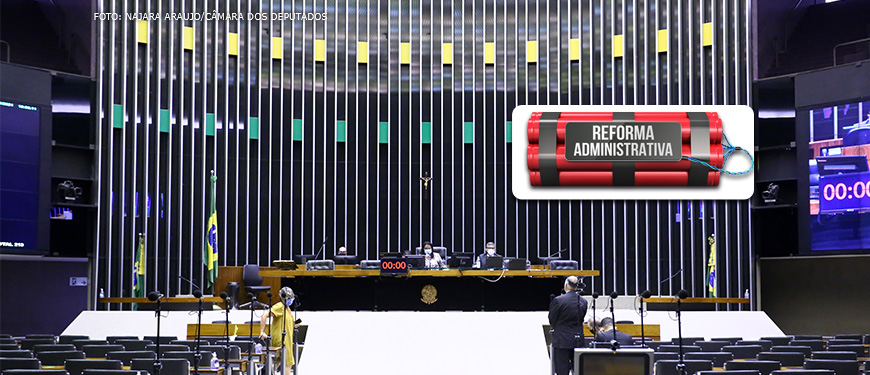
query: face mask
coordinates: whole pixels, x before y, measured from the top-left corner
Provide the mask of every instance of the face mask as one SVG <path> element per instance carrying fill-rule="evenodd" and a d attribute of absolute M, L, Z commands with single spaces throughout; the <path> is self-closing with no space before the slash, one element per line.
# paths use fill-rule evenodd
<path fill-rule="evenodd" d="M 493 255 L 495 252 L 495 250 L 493 249 L 488 249 L 486 250 L 488 255 Z"/>
<path fill-rule="evenodd" d="M 294 300 L 294 298 L 290 298 L 286 300 L 285 303 L 287 306 L 291 306 L 293 304 Z"/>
<path fill-rule="evenodd" d="M 432 253 L 432 250 L 430 249 L 426 249 L 425 248 L 424 252 L 427 256 L 428 255 Z"/>

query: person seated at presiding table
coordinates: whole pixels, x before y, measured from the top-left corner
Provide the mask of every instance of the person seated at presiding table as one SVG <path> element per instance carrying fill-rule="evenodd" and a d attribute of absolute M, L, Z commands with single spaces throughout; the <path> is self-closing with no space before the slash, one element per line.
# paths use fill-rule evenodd
<path fill-rule="evenodd" d="M 496 246 L 494 242 L 486 242 L 485 249 L 483 254 L 479 255 L 473 267 L 474 268 L 480 268 L 485 267 L 487 258 L 490 257 L 501 257 L 501 255 L 497 254 L 496 250 Z"/>
<path fill-rule="evenodd" d="M 619 331 L 614 328 L 613 321 L 609 316 L 601 319 L 597 319 L 597 322 L 590 320 L 588 324 L 591 332 L 595 332 L 594 341 L 599 342 L 612 342 L 614 339 L 620 345 L 634 345 L 634 341 L 631 335 Z"/>
<path fill-rule="evenodd" d="M 433 252 L 433 245 L 428 240 L 422 244 L 421 250 L 425 257 L 425 268 L 441 268 L 445 266 L 445 261 L 438 252 Z"/>

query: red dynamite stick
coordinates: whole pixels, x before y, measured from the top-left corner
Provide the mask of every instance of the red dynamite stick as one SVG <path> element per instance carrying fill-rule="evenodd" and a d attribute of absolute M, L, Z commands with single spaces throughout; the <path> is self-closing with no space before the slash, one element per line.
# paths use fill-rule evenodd
<path fill-rule="evenodd" d="M 689 181 L 689 173 L 686 171 L 638 171 L 634 173 L 634 186 L 687 186 Z M 609 171 L 559 171 L 559 178 L 560 186 L 613 186 L 613 173 Z M 706 186 L 715 186 L 719 184 L 720 173 L 717 171 L 709 171 Z M 541 186 L 541 179 L 539 171 L 530 171 L 530 181 L 532 186 Z"/>
<path fill-rule="evenodd" d="M 559 171 L 612 171 L 612 162 L 583 162 L 568 161 L 565 156 L 565 145 L 557 145 L 556 157 L 557 167 Z M 689 171 L 692 162 L 688 160 L 681 160 L 676 162 L 635 162 L 635 170 L 642 171 Z M 531 170 L 539 170 L 539 145 L 533 144 L 528 146 L 527 151 L 527 156 L 528 168 Z M 723 148 L 721 144 L 716 144 L 710 146 L 710 151 L 711 155 L 710 164 L 718 168 L 722 168 L 723 164 Z M 691 157 L 690 146 L 687 144 L 682 144 L 682 156 L 687 157 Z"/>
<path fill-rule="evenodd" d="M 688 143 L 691 135 L 690 122 L 686 112 L 636 112 L 634 115 L 634 122 L 679 122 L 681 126 L 681 135 L 683 143 Z M 561 113 L 557 123 L 557 140 L 560 144 L 565 142 L 565 131 L 567 122 L 608 122 L 613 121 L 613 112 L 590 112 L 588 113 Z M 721 120 L 716 112 L 706 112 L 710 122 L 710 144 L 716 144 L 721 143 L 722 137 L 722 124 Z M 536 112 L 531 115 L 527 125 L 528 141 L 531 144 L 538 143 L 539 130 L 540 112 Z"/>

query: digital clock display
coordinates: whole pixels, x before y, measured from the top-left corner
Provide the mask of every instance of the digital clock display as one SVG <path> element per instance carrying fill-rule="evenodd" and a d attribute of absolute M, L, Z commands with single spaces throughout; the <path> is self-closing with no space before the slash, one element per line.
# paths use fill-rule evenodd
<path fill-rule="evenodd" d="M 825 176 L 821 176 L 819 180 L 819 209 L 820 213 L 852 212 L 866 210 L 870 210 L 870 172 L 862 172 L 860 173 L 851 173 Z"/>
<path fill-rule="evenodd" d="M 405 259 L 399 258 L 381 258 L 381 274 L 408 274 L 408 265 Z"/>

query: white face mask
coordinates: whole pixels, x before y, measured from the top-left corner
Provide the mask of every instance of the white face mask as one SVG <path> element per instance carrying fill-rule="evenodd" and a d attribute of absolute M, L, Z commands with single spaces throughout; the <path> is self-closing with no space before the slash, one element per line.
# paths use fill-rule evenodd
<path fill-rule="evenodd" d="M 495 254 L 495 249 L 486 249 L 486 251 L 488 255 L 492 255 Z"/>
<path fill-rule="evenodd" d="M 425 248 L 424 253 L 428 255 L 432 253 L 432 250 L 430 249 L 426 249 Z"/>

